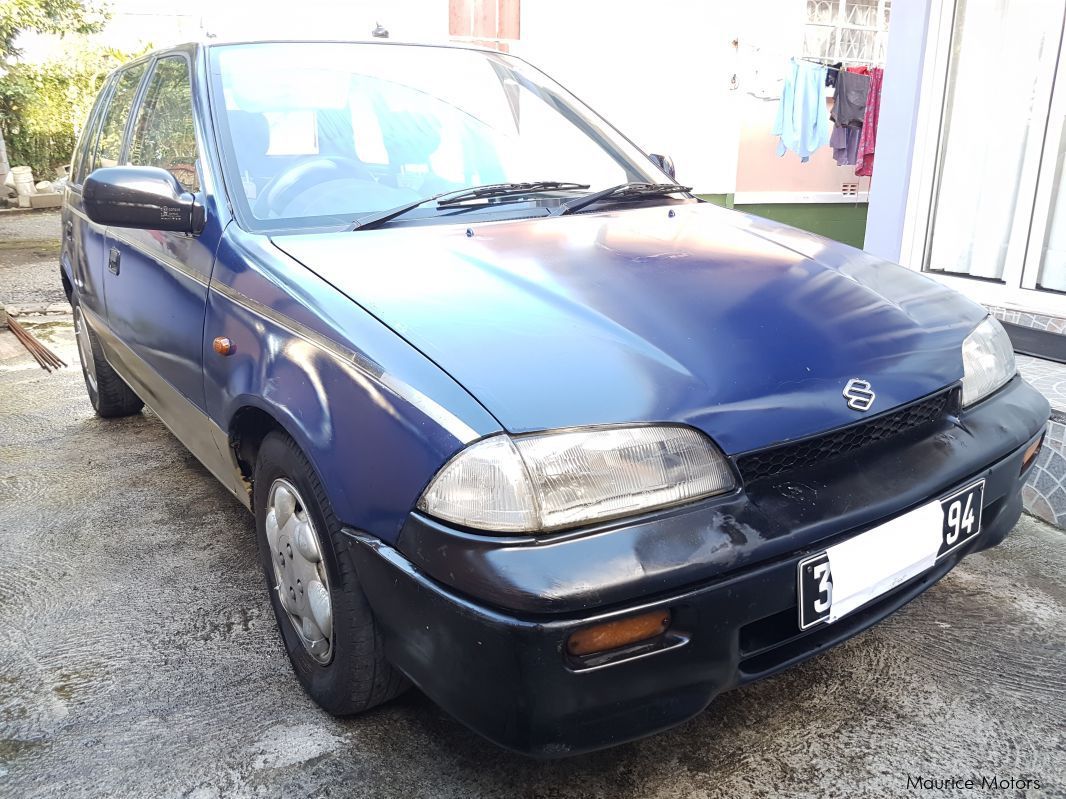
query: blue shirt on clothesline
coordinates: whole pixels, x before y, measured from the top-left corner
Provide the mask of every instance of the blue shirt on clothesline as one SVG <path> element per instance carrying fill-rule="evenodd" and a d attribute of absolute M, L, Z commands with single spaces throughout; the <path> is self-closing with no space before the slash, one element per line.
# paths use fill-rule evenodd
<path fill-rule="evenodd" d="M 772 134 L 780 137 L 777 149 L 778 156 L 783 156 L 788 149 L 796 152 L 805 163 L 812 153 L 829 142 L 831 131 L 830 119 L 824 96 L 824 89 L 827 70 L 825 66 L 792 58 L 789 63 L 782 89 L 782 94 Z"/>

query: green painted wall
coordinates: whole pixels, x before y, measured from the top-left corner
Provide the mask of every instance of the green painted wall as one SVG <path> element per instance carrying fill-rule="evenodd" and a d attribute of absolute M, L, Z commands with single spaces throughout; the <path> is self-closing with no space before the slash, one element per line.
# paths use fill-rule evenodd
<path fill-rule="evenodd" d="M 867 219 L 867 203 L 786 203 L 735 205 L 731 194 L 710 194 L 699 196 L 718 205 L 739 210 L 801 228 L 859 248 L 863 248 Z"/>
<path fill-rule="evenodd" d="M 733 194 L 698 194 L 697 196 L 703 199 L 723 207 L 729 208 L 733 208 Z"/>

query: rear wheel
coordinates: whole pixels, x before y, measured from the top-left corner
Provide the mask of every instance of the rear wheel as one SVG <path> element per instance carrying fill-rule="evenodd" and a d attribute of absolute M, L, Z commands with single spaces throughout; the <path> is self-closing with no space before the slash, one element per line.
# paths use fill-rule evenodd
<path fill-rule="evenodd" d="M 99 416 L 107 418 L 126 416 L 138 413 L 143 407 L 143 402 L 113 369 L 103 356 L 101 347 L 97 337 L 88 326 L 79 303 L 75 297 L 71 299 L 77 345 L 86 387 L 92 406 Z"/>
<path fill-rule="evenodd" d="M 340 716 L 360 712 L 390 699 L 403 691 L 407 682 L 385 659 L 381 637 L 358 581 L 345 536 L 314 469 L 290 437 L 280 432 L 269 433 L 260 447 L 254 472 L 253 499 L 260 555 L 280 633 L 297 677 L 310 696 L 327 711 Z"/>

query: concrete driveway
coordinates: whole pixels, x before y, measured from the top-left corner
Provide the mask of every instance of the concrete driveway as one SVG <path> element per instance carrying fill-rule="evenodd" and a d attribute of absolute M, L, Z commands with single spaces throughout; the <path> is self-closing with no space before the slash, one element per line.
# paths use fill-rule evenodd
<path fill-rule="evenodd" d="M 24 353 L 0 358 L 0 797 L 178 796 L 601 797 L 837 797 L 927 795 L 1066 796 L 1066 535 L 1026 517 L 1002 547 L 971 557 L 934 588 L 880 626 L 788 673 L 723 696 L 699 717 L 672 732 L 604 752 L 563 761 L 537 762 L 501 751 L 454 722 L 416 690 L 361 717 L 338 721 L 318 710 L 299 689 L 280 644 L 255 558 L 252 520 L 149 412 L 116 422 L 94 418 L 84 391 L 69 321 L 44 316 L 35 331 L 74 367 L 48 376 Z M 0 304 L 8 288 L 55 293 L 54 261 L 0 249 Z M 908 788 L 914 779 L 996 778 L 1004 788 Z"/>

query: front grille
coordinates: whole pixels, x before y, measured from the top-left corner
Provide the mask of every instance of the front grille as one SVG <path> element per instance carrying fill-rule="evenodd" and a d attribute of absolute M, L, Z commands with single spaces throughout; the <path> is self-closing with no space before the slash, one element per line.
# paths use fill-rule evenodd
<path fill-rule="evenodd" d="M 736 463 L 746 484 L 769 477 L 822 463 L 857 451 L 873 444 L 888 440 L 908 431 L 939 421 L 947 415 L 957 413 L 959 409 L 959 389 L 952 388 L 862 422 L 824 434 L 741 456 Z"/>

